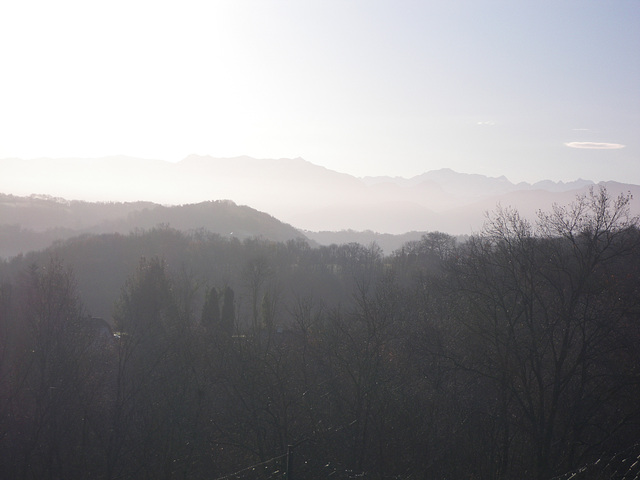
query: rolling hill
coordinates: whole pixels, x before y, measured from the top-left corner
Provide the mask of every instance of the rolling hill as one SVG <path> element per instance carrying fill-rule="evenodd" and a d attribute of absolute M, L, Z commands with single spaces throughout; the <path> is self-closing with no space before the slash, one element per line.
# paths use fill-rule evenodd
<path fill-rule="evenodd" d="M 192 155 L 176 163 L 119 156 L 94 159 L 0 159 L 0 192 L 24 196 L 39 194 L 93 202 L 123 202 L 118 204 L 109 203 L 109 212 L 95 213 L 106 205 L 90 207 L 72 202 L 37 207 L 48 214 L 32 214 L 44 224 L 32 225 L 21 219 L 24 211 L 19 208 L 0 210 L 0 224 L 35 230 L 45 228 L 70 229 L 74 231 L 98 231 L 102 228 L 126 230 L 138 223 L 147 227 L 158 221 L 182 228 L 219 228 L 226 234 L 234 231 L 277 239 L 290 238 L 294 233 L 275 233 L 280 227 L 270 230 L 256 220 L 252 227 L 242 228 L 208 221 L 205 214 L 196 210 L 206 208 L 187 205 L 226 199 L 265 212 L 286 223 L 307 232 L 370 231 L 382 234 L 403 234 L 407 232 L 442 231 L 456 235 L 470 234 L 481 230 L 487 212 L 499 205 L 515 208 L 530 219 L 539 210 L 549 210 L 554 203 L 565 205 L 597 184 L 581 179 L 566 183 L 561 182 L 513 183 L 506 178 L 460 173 L 447 169 L 429 171 L 409 179 L 394 177 L 357 177 L 333 171 L 301 159 L 257 159 L 249 157 L 221 158 Z M 632 204 L 633 214 L 639 214 L 640 186 L 613 182 L 602 182 L 612 195 L 631 193 L 635 198 Z M 173 210 L 168 207 L 184 205 L 184 210 Z M 30 197 L 32 204 L 40 197 Z"/>

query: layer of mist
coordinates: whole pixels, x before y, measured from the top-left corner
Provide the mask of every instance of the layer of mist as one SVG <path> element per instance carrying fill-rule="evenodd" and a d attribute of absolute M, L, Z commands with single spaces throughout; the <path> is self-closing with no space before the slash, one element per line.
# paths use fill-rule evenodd
<path fill-rule="evenodd" d="M 401 234 L 413 231 L 443 231 L 456 235 L 477 232 L 482 228 L 485 212 L 493 210 L 498 204 L 519 210 L 525 217 L 534 217 L 537 210 L 549 210 L 554 203 L 566 204 L 578 194 L 587 192 L 595 183 L 580 179 L 569 183 L 546 181 L 533 184 L 523 183 L 514 184 L 504 177 L 487 177 L 482 175 L 457 173 L 449 169 L 431 171 L 412 178 L 372 177 L 359 178 L 327 169 L 301 159 L 256 159 L 248 157 L 222 158 L 192 155 L 176 163 L 119 156 L 96 159 L 0 159 L 0 192 L 17 195 L 45 194 L 75 200 L 117 202 L 149 201 L 164 205 L 178 205 L 225 199 L 266 212 L 284 222 L 306 231 L 368 230 L 385 234 Z M 612 195 L 629 192 L 638 195 L 640 186 L 608 182 L 602 182 Z M 631 208 L 638 212 L 637 204 Z"/>

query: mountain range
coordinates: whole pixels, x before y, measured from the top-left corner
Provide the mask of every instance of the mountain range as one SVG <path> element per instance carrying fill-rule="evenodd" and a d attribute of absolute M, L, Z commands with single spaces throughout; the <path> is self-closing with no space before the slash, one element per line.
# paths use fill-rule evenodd
<path fill-rule="evenodd" d="M 537 210 L 549 210 L 554 203 L 567 204 L 596 184 L 592 181 L 580 179 L 569 183 L 546 181 L 534 183 L 512 183 L 506 178 L 460 173 L 447 169 L 429 171 L 412 178 L 390 177 L 357 177 L 330 170 L 301 159 L 257 159 L 249 157 L 221 158 L 192 155 L 176 163 L 120 156 L 91 159 L 0 159 L 0 192 L 20 196 L 41 194 L 75 200 L 110 202 L 130 202 L 120 209 L 141 210 L 145 201 L 163 205 L 183 205 L 227 199 L 268 214 L 303 231 L 310 239 L 322 237 L 316 232 L 368 231 L 384 234 L 401 234 L 414 231 L 442 231 L 457 235 L 481 231 L 486 212 L 494 210 L 498 204 L 517 208 L 524 216 L 533 217 Z M 613 182 L 600 182 L 611 194 L 630 193 L 637 199 L 640 194 L 640 186 Z M 640 213 L 639 203 L 635 199 L 632 205 L 633 213 Z M 11 223 L 3 210 L 0 224 Z"/>

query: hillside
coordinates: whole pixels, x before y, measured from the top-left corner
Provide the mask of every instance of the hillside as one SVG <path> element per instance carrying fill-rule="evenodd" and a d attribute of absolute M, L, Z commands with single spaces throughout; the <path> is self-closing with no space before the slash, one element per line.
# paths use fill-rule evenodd
<path fill-rule="evenodd" d="M 299 231 L 267 214 L 246 206 L 240 206 L 228 200 L 203 202 L 196 204 L 173 206 L 165 206 L 147 202 L 132 202 L 116 203 L 72 201 L 54 197 L 42 196 L 19 197 L 12 195 L 0 195 L 0 257 L 6 258 L 29 251 L 43 249 L 55 241 L 83 234 L 117 233 L 126 234 L 133 231 L 151 229 L 157 226 L 168 226 L 182 231 L 203 230 L 226 237 L 246 238 L 257 237 L 275 241 L 284 241 L 305 237 Z"/>

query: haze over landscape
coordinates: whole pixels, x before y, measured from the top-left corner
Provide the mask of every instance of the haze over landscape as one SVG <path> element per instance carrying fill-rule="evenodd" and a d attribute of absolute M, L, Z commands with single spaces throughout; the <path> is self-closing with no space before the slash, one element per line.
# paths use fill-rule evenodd
<path fill-rule="evenodd" d="M 4 72 L 0 94 L 0 158 L 93 158 L 121 155 L 177 162 L 192 154 L 229 158 L 247 155 L 257 158 L 302 158 L 314 164 L 358 177 L 387 175 L 409 178 L 442 168 L 523 182 L 593 180 L 639 184 L 640 70 L 640 5 L 635 1 L 596 2 L 570 1 L 352 2 L 330 1 L 187 1 L 183 2 L 117 1 L 101 4 L 64 0 L 56 3 L 37 1 L 5 2 L 0 7 L 0 60 Z M 120 162 L 124 178 L 128 165 Z"/>
<path fill-rule="evenodd" d="M 428 479 L 617 480 L 640 475 L 640 0 L 566 0 L 215 0 L 153 1 L 20 0 L 0 3 L 0 479 L 103 480 L 405 480 Z"/>
<path fill-rule="evenodd" d="M 129 157 L 106 157 L 101 159 L 17 160 L 0 160 L 0 192 L 27 197 L 33 192 L 69 200 L 134 202 L 141 199 L 164 205 L 177 205 L 225 199 L 263 211 L 310 234 L 317 231 L 368 230 L 381 233 L 398 234 L 413 231 L 443 231 L 454 235 L 478 233 L 482 229 L 486 213 L 494 210 L 498 204 L 518 209 L 524 217 L 533 220 L 538 210 L 549 210 L 554 203 L 564 205 L 596 186 L 593 182 L 581 179 L 571 182 L 511 183 L 507 178 L 457 173 L 449 169 L 430 171 L 409 179 L 397 177 L 370 177 L 358 178 L 324 168 L 301 159 L 254 159 L 249 157 L 219 158 L 192 155 L 177 163 L 137 159 Z M 632 193 L 640 199 L 640 186 L 615 182 L 602 182 L 612 195 Z M 640 213 L 638 202 L 632 202 L 631 209 L 634 214 Z M 18 214 L 10 222 L 8 216 L 5 223 L 21 223 Z"/>

